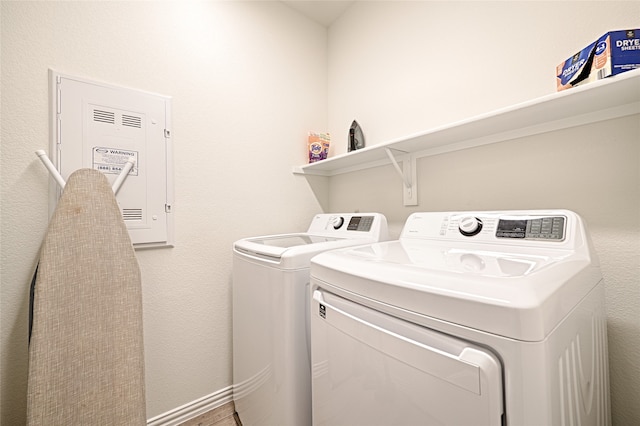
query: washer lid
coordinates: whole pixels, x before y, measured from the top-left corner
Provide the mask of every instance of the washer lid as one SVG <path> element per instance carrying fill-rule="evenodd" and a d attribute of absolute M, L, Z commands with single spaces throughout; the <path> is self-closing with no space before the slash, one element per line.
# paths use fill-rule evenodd
<path fill-rule="evenodd" d="M 265 237 L 250 238 L 236 241 L 234 247 L 234 254 L 281 269 L 292 269 L 309 268 L 311 258 L 319 253 L 329 250 L 368 244 L 377 241 L 371 237 L 365 237 L 358 239 L 330 237 L 305 234 L 285 234 Z"/>
<path fill-rule="evenodd" d="M 253 237 L 239 240 L 234 243 L 234 251 L 237 255 L 244 256 L 254 261 L 270 264 L 281 269 L 290 269 L 309 268 L 310 258 L 322 251 L 372 243 L 386 240 L 388 235 L 386 218 L 380 213 L 341 213 L 339 214 L 319 214 L 314 217 L 306 233 L 295 233 Z"/>
<path fill-rule="evenodd" d="M 312 244 L 330 241 L 337 241 L 345 238 L 342 238 L 310 235 L 306 234 L 291 234 L 287 235 L 280 235 L 254 238 L 250 238 L 244 241 L 266 247 L 275 247 L 285 249 L 302 245 Z"/>
<path fill-rule="evenodd" d="M 234 245 L 235 249 L 241 252 L 267 258 L 280 259 L 289 249 L 301 246 L 306 246 L 312 244 L 317 244 L 344 240 L 344 238 L 311 235 L 302 233 L 300 234 L 288 234 L 268 236 L 263 237 L 249 238 L 237 241 Z M 341 245 L 337 247 L 345 247 Z"/>

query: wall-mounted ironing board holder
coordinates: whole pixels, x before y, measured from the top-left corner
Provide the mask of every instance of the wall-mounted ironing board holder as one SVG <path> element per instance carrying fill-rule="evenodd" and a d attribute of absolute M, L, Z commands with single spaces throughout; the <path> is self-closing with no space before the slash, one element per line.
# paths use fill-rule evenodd
<path fill-rule="evenodd" d="M 66 183 L 64 179 L 60 174 L 51 161 L 44 150 L 37 150 L 36 154 L 50 173 L 62 190 L 64 190 Z M 135 158 L 129 158 L 125 164 L 121 173 L 117 177 L 112 186 L 112 191 L 116 194 L 124 182 L 124 181 L 135 164 Z"/>

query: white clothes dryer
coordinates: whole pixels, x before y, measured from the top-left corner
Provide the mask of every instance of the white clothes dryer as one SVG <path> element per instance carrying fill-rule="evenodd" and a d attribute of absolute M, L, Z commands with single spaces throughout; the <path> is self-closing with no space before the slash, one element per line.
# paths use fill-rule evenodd
<path fill-rule="evenodd" d="M 313 218 L 307 232 L 248 238 L 235 242 L 233 252 L 233 390 L 236 411 L 245 426 L 259 425 L 302 426 L 311 425 L 311 384 L 309 326 L 309 274 L 310 260 L 314 255 L 329 250 L 386 240 L 388 236 L 386 217 L 377 213 L 319 214 Z"/>
<path fill-rule="evenodd" d="M 610 413 L 604 287 L 598 262 L 581 217 L 568 210 L 535 211 L 415 213 L 407 219 L 399 240 L 322 253 L 311 260 L 311 310 L 313 425 L 430 425 L 581 425 L 610 425 Z"/>

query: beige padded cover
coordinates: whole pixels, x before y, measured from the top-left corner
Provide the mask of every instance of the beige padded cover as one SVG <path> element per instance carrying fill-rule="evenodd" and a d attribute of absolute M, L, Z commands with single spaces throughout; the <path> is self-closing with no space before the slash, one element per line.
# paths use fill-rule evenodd
<path fill-rule="evenodd" d="M 33 426 L 114 425 L 146 425 L 141 286 L 140 273 L 131 242 L 115 197 L 105 176 L 96 170 L 80 169 L 70 176 L 49 226 L 41 251 L 34 296 L 33 326 L 29 350 L 28 403 L 28 424 Z"/>

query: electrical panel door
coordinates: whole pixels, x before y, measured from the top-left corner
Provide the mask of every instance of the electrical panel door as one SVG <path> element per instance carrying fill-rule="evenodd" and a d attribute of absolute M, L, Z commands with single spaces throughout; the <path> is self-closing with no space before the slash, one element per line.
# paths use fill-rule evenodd
<path fill-rule="evenodd" d="M 78 168 L 91 168 L 101 171 L 113 183 L 129 159 L 133 158 L 135 163 L 116 195 L 123 219 L 129 231 L 132 242 L 136 248 L 146 247 L 169 246 L 173 245 L 173 221 L 172 216 L 173 180 L 171 162 L 170 98 L 164 96 L 87 80 L 50 71 L 52 122 L 51 155 L 53 163 L 65 180 Z M 55 207 L 59 192 L 57 188 L 51 202 L 51 212 Z"/>

